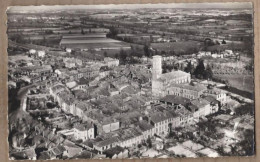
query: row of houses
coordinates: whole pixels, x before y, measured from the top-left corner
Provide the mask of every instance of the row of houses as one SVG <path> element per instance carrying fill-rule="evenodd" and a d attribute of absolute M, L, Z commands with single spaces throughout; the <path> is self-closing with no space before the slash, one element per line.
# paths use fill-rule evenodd
<path fill-rule="evenodd" d="M 91 109 L 95 107 L 94 105 L 87 101 L 80 101 L 75 98 L 69 91 L 66 87 L 61 84 L 58 84 L 50 88 L 50 93 L 54 98 L 55 101 L 57 101 L 63 111 L 78 117 L 85 121 L 88 121 L 96 125 L 98 133 L 109 132 L 119 129 L 119 121 L 113 119 L 105 116 L 106 115 L 103 115 L 101 111 Z M 90 129 L 84 130 L 89 132 L 94 139 L 94 136 L 92 131 L 92 127 L 88 128 Z M 91 136 L 84 136 L 84 135 L 80 137 L 82 138 L 87 139 Z"/>
<path fill-rule="evenodd" d="M 139 121 L 135 122 L 134 127 L 124 129 L 120 129 L 113 132 L 113 136 L 93 143 L 93 148 L 97 150 L 101 153 L 109 149 L 120 146 L 121 147 L 127 147 L 125 148 L 136 146 L 144 142 L 149 138 L 151 138 L 155 135 L 164 136 L 168 134 L 172 129 L 172 132 L 175 128 L 193 124 L 199 121 L 200 118 L 210 114 L 216 113 L 219 109 L 218 101 L 211 97 L 207 97 L 191 101 L 182 97 L 169 95 L 161 99 L 159 104 L 153 107 L 152 113 L 144 114 L 140 114 Z M 181 100 L 183 100 L 181 104 Z"/>

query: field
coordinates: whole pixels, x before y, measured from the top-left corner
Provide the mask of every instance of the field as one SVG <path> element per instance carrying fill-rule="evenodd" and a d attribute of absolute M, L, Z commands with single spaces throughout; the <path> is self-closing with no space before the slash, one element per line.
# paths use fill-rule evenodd
<path fill-rule="evenodd" d="M 201 44 L 200 42 L 194 41 L 184 41 L 180 42 L 175 42 L 159 43 L 152 43 L 151 46 L 153 49 L 157 49 L 159 51 L 173 51 L 177 54 L 184 54 L 188 52 L 190 52 L 194 49 L 198 49 Z"/>
<path fill-rule="evenodd" d="M 122 49 L 120 48 L 125 49 L 125 48 L 127 49 L 129 48 L 130 50 L 130 45 L 126 43 L 120 42 L 109 42 L 105 43 L 105 42 L 103 43 L 84 43 L 70 44 L 66 44 L 62 45 L 62 46 L 70 48 L 86 49 L 90 50 L 88 49 L 98 49 L 102 50 L 103 49 Z"/>
<path fill-rule="evenodd" d="M 213 75 L 216 77 L 224 80 L 228 80 L 231 87 L 233 87 L 243 91 L 250 92 L 254 92 L 254 78 L 253 76 L 235 75 Z"/>
<path fill-rule="evenodd" d="M 133 44 L 131 44 L 129 45 L 133 47 L 131 48 L 125 48 L 123 49 L 126 53 L 132 55 L 130 54 L 134 54 L 132 53 L 136 54 L 138 53 L 144 55 L 143 46 L 144 45 Z M 108 57 L 115 57 L 116 54 L 120 54 L 121 49 L 119 48 L 117 49 L 106 49 L 99 51 L 95 51 L 95 54 L 99 54 L 102 55 L 106 52 Z"/>
<path fill-rule="evenodd" d="M 235 24 L 244 25 L 252 23 L 250 21 L 236 20 L 227 20 L 225 23 L 229 25 L 237 25 Z"/>
<path fill-rule="evenodd" d="M 244 42 L 235 41 L 234 40 L 232 44 L 232 42 L 227 42 L 227 44 L 216 45 L 210 46 L 206 49 L 209 51 L 221 51 L 228 50 L 232 50 L 235 51 L 233 50 L 243 51 L 241 50 L 245 49 L 246 45 Z M 218 41 L 221 43 L 221 40 Z"/>
<path fill-rule="evenodd" d="M 83 37 L 78 37 L 81 39 L 77 39 L 77 37 L 73 37 L 73 38 L 66 39 L 62 39 L 60 43 L 60 45 L 66 47 L 71 48 L 88 49 L 101 49 L 99 50 L 106 49 L 118 49 L 122 48 L 125 49 L 129 49 L 130 47 L 131 46 L 127 43 L 112 39 L 108 38 L 98 38 L 100 37 L 94 38 L 89 38 L 91 39 L 86 38 L 86 39 Z"/>

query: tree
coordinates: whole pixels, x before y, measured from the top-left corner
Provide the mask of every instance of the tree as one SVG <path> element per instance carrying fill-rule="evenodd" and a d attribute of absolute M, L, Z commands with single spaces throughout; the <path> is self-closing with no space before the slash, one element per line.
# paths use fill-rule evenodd
<path fill-rule="evenodd" d="M 206 68 L 204 76 L 205 79 L 212 79 L 213 75 L 212 69 L 211 68 L 209 64 L 206 66 Z"/>
<path fill-rule="evenodd" d="M 165 37 L 167 35 L 163 32 L 162 36 Z"/>
<path fill-rule="evenodd" d="M 107 35 L 107 37 L 114 38 L 117 36 L 118 32 L 118 30 L 114 27 L 112 26 L 110 29 L 110 31 Z"/>
<path fill-rule="evenodd" d="M 46 29 L 45 34 L 53 34 L 53 30 L 47 30 Z"/>
<path fill-rule="evenodd" d="M 193 68 L 191 62 L 190 60 L 184 70 L 186 72 L 191 74 L 193 70 Z"/>
<path fill-rule="evenodd" d="M 241 147 L 243 151 L 245 151 L 244 155 L 245 155 L 249 156 L 254 154 L 255 151 L 254 148 L 255 150 L 254 146 L 255 148 L 254 143 L 254 131 L 251 129 L 246 129 L 244 132 L 244 138 L 241 142 L 237 143 L 239 144 L 237 145 Z"/>
<path fill-rule="evenodd" d="M 172 127 L 172 123 L 170 123 L 168 124 L 169 130 L 169 137 L 172 137 L 173 135 Z"/>
<path fill-rule="evenodd" d="M 150 35 L 150 42 L 153 42 L 153 37 L 154 36 Z"/>
<path fill-rule="evenodd" d="M 252 72 L 253 70 L 254 72 L 254 60 L 252 59 L 245 67 L 245 69 Z"/>
<path fill-rule="evenodd" d="M 108 55 L 106 51 L 104 53 L 104 57 L 107 57 Z"/>
<path fill-rule="evenodd" d="M 144 45 L 144 48 L 143 48 L 145 56 L 148 57 L 150 57 L 150 53 L 149 46 L 148 45 Z"/>
<path fill-rule="evenodd" d="M 203 79 L 204 77 L 205 71 L 204 60 L 199 60 L 199 62 L 196 68 L 195 69 L 194 73 L 195 77 L 199 79 Z"/>
<path fill-rule="evenodd" d="M 84 35 L 85 33 L 82 27 L 81 29 L 81 34 Z"/>
<path fill-rule="evenodd" d="M 152 142 L 150 136 L 149 136 L 146 142 L 148 143 L 148 147 L 151 148 L 152 148 Z"/>
<path fill-rule="evenodd" d="M 127 54 L 122 48 L 120 51 L 119 58 L 121 62 L 121 63 L 125 64 L 127 56 Z"/>
<path fill-rule="evenodd" d="M 245 38 L 243 39 L 245 50 L 246 51 L 248 56 L 252 57 L 254 52 L 254 48 L 253 47 L 254 42 L 253 37 L 251 38 L 250 36 L 249 38 Z"/>
<path fill-rule="evenodd" d="M 117 52 L 115 55 L 116 60 L 117 59 L 119 59 L 119 54 Z"/>

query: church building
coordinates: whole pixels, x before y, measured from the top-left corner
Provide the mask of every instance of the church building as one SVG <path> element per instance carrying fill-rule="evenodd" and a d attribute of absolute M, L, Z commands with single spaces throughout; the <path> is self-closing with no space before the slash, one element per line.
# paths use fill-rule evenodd
<path fill-rule="evenodd" d="M 162 56 L 156 55 L 157 56 L 153 56 L 153 60 L 152 79 L 152 92 L 153 96 L 157 97 L 161 97 L 165 96 L 168 91 L 169 86 L 174 83 L 175 84 L 183 84 L 187 83 L 189 84 L 191 80 L 191 76 L 190 74 L 180 70 L 174 71 L 167 73 L 163 73 L 162 75 Z"/>

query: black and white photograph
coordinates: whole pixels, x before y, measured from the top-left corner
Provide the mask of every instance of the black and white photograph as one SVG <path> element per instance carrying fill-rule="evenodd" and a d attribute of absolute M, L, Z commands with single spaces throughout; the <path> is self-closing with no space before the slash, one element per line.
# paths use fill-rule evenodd
<path fill-rule="evenodd" d="M 7 8 L 8 68 L 8 129 L 9 159 L 14 160 L 92 159 L 175 158 L 187 158 L 237 156 L 255 156 L 255 124 L 254 43 L 253 4 L 249 2 L 223 2 L 221 3 L 180 3 L 134 4 L 78 5 L 28 6 L 12 6 Z"/>

